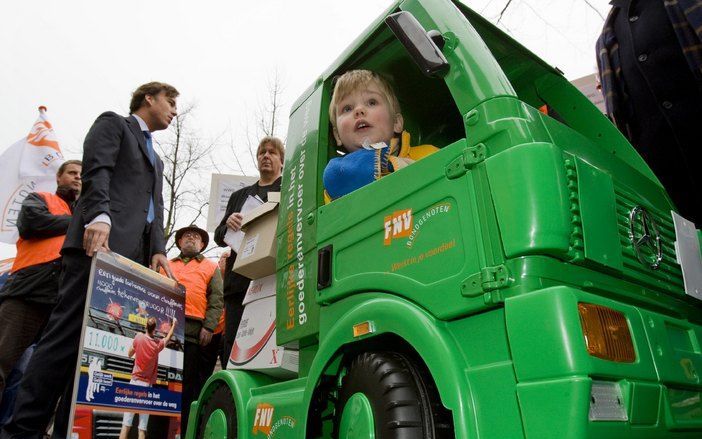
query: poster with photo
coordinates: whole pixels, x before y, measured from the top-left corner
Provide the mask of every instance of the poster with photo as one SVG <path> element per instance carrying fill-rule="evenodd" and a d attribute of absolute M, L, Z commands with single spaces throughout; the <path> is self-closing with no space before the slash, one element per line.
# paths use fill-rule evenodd
<path fill-rule="evenodd" d="M 71 429 L 73 439 L 93 438 L 96 431 L 109 433 L 107 437 L 118 437 L 123 429 L 129 438 L 138 437 L 138 430 L 145 430 L 147 438 L 175 439 L 179 435 L 181 404 L 184 334 L 184 289 L 174 281 L 115 253 L 100 252 L 93 258 L 78 362 L 75 375 Z"/>

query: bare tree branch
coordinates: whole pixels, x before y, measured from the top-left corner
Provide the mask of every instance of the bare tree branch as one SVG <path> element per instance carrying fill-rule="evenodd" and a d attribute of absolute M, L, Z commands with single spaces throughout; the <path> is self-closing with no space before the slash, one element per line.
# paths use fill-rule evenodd
<path fill-rule="evenodd" d="M 245 139 L 248 150 L 255 167 L 257 168 L 256 149 L 261 138 L 265 136 L 278 136 L 277 130 L 279 127 L 278 118 L 282 108 L 281 98 L 284 90 L 284 86 L 277 68 L 273 73 L 272 77 L 269 77 L 266 82 L 267 90 L 266 99 L 258 107 L 255 113 L 254 118 L 256 122 L 256 129 L 253 133 L 248 122 L 245 127 Z"/>
<path fill-rule="evenodd" d="M 230 132 L 229 143 L 229 148 L 233 155 L 237 164 L 238 168 L 242 175 L 246 176 L 246 172 L 244 170 L 236 152 L 234 148 L 234 143 Z"/>
<path fill-rule="evenodd" d="M 282 99 L 284 88 L 280 73 L 276 69 L 267 80 L 265 97 L 260 100 L 253 111 L 244 110 L 244 113 L 250 115 L 241 122 L 238 135 L 233 136 L 231 126 L 228 130 L 229 134 L 229 140 L 227 147 L 234 157 L 235 166 L 220 162 L 213 162 L 211 167 L 218 172 L 226 171 L 239 173 L 243 175 L 247 175 L 239 153 L 242 148 L 246 150 L 254 168 L 258 169 L 256 152 L 260 139 L 265 136 L 280 136 L 281 125 L 278 121 L 283 110 Z"/>
<path fill-rule="evenodd" d="M 600 11 L 596 8 L 587 0 L 583 0 L 586 4 L 588 6 L 596 13 L 597 13 L 604 22 L 605 18 Z"/>
<path fill-rule="evenodd" d="M 501 12 L 500 11 L 499 17 L 496 23 L 497 24 L 499 24 L 504 14 L 512 2 L 514 0 L 508 0 Z"/>
<path fill-rule="evenodd" d="M 168 130 L 166 139 L 156 142 L 158 151 L 164 163 L 164 233 L 168 243 L 178 227 L 194 223 L 203 216 L 203 210 L 207 203 L 206 185 L 202 185 L 201 171 L 210 171 L 207 161 L 211 161 L 212 153 L 217 145 L 217 141 L 210 141 L 202 138 L 191 127 L 195 104 L 186 104 L 179 112 Z M 175 243 L 171 241 L 167 248 L 168 252 L 175 247 Z"/>

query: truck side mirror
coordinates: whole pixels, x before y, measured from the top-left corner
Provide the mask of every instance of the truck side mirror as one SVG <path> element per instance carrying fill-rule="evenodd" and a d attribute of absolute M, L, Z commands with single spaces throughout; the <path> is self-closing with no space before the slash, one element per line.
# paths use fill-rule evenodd
<path fill-rule="evenodd" d="M 436 31 L 427 32 L 411 13 L 405 11 L 401 11 L 390 15 L 385 19 L 386 23 L 408 52 L 414 61 L 426 76 L 431 77 L 442 75 L 447 69 L 449 65 L 447 60 L 441 51 L 436 42 L 443 43 L 443 39 L 440 34 Z"/>

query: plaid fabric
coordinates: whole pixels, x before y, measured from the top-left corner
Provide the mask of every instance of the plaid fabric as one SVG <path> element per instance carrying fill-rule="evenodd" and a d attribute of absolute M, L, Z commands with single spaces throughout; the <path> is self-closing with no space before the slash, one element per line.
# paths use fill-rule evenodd
<path fill-rule="evenodd" d="M 619 60 L 619 45 L 615 37 L 613 29 L 614 25 L 614 20 L 619 9 L 617 8 L 612 8 L 607 17 L 603 30 L 596 43 L 597 61 L 602 90 L 605 100 L 605 104 L 608 115 L 617 123 L 617 106 L 614 104 L 622 99 L 621 93 L 623 81 L 621 74 L 621 66 Z"/>
<path fill-rule="evenodd" d="M 626 89 L 624 79 L 621 75 L 621 66 L 619 58 L 619 45 L 613 31 L 616 15 L 621 9 L 617 7 L 613 7 L 609 13 L 602 32 L 596 43 L 597 61 L 607 112 L 612 119 L 623 132 L 627 132 L 622 121 L 618 119 L 619 103 L 626 97 L 622 91 Z M 690 68 L 698 78 L 702 78 L 702 0 L 662 0 L 676 35 Z"/>
<path fill-rule="evenodd" d="M 675 32 L 691 69 L 698 77 L 702 74 L 702 0 L 665 0 L 664 3 Z"/>

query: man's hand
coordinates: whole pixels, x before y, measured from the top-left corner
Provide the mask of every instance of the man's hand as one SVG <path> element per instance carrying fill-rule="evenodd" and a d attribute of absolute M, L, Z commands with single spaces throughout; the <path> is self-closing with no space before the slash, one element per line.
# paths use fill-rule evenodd
<path fill-rule="evenodd" d="M 155 254 L 152 256 L 150 268 L 158 273 L 159 269 L 163 269 L 167 276 L 172 279 L 175 279 L 174 275 L 172 274 L 168 260 L 165 255 L 161 254 Z"/>
<path fill-rule="evenodd" d="M 227 219 L 226 223 L 227 227 L 228 227 L 235 231 L 239 231 L 241 227 L 243 218 L 242 214 L 238 212 L 235 212 L 230 215 Z"/>
<path fill-rule="evenodd" d="M 83 238 L 83 247 L 88 257 L 92 257 L 97 251 L 102 250 L 109 251 L 108 241 L 111 227 L 109 224 L 102 222 L 96 222 L 86 227 Z"/>
<path fill-rule="evenodd" d="M 201 328 L 199 339 L 200 346 L 207 346 L 211 341 L 213 334 L 213 333 L 208 330 L 204 328 Z"/>

